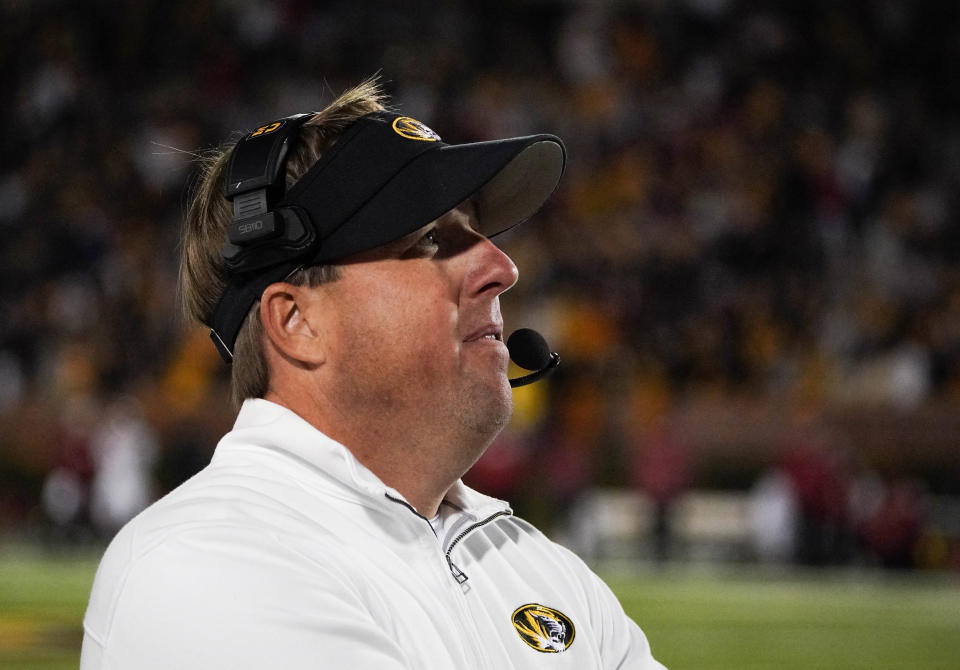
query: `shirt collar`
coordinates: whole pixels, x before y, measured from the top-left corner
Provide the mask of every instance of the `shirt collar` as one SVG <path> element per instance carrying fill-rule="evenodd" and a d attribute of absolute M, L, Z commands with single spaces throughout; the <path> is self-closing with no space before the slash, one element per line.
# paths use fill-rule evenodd
<path fill-rule="evenodd" d="M 349 487 L 380 499 L 386 496 L 403 500 L 402 494 L 387 485 L 375 474 L 357 460 L 348 447 L 328 437 L 290 409 L 267 400 L 258 398 L 245 400 L 239 412 L 233 428 L 219 443 L 215 456 L 235 448 L 255 446 L 291 454 L 307 465 L 319 470 Z M 458 480 L 445 496 L 445 501 L 474 519 L 484 518 L 495 513 L 509 510 L 508 503 L 475 491 Z"/>

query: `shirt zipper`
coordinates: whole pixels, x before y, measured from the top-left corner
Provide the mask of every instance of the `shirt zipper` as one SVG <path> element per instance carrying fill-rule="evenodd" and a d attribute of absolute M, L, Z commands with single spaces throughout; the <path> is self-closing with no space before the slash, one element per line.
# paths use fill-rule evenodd
<path fill-rule="evenodd" d="M 469 526 L 459 533 L 452 541 L 445 552 L 445 557 L 448 567 L 453 578 L 461 586 L 470 578 L 452 561 L 451 553 L 455 546 L 469 534 L 475 530 L 485 525 L 502 516 L 508 516 L 513 513 L 508 510 L 501 510 L 484 519 Z M 415 515 L 426 522 L 433 532 L 433 527 L 429 520 L 421 514 L 409 503 L 401 498 L 392 497 L 388 492 L 384 494 L 389 500 L 402 505 L 409 509 Z"/>
<path fill-rule="evenodd" d="M 512 512 L 505 510 L 501 510 L 486 518 L 467 527 L 456 536 L 450 544 L 445 552 L 445 556 L 452 575 L 458 584 L 462 585 L 470 578 L 454 564 L 451 557 L 451 553 L 455 546 L 470 533 L 502 516 L 509 516 Z"/>

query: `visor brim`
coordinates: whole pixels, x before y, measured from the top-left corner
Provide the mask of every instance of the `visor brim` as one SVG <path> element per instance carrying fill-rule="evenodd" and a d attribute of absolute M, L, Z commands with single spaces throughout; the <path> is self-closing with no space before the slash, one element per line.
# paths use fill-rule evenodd
<path fill-rule="evenodd" d="M 493 141 L 454 145 L 443 144 L 414 158 L 362 206 L 358 211 L 324 239 L 312 260 L 316 263 L 333 262 L 349 255 L 381 246 L 415 231 L 451 210 L 472 196 L 477 197 L 480 231 L 489 238 L 522 222 L 538 211 L 557 186 L 565 166 L 565 150 L 561 141 L 553 135 L 536 135 Z"/>

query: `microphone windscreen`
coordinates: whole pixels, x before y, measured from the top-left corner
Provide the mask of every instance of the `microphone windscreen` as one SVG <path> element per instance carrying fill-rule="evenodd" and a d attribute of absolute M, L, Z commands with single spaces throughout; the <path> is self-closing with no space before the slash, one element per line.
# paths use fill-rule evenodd
<path fill-rule="evenodd" d="M 550 354 L 549 347 L 544 337 L 534 330 L 527 328 L 521 328 L 512 333 L 509 337 L 506 344 L 511 360 L 522 368 L 529 370 L 536 370 L 546 367 L 550 361 Z"/>

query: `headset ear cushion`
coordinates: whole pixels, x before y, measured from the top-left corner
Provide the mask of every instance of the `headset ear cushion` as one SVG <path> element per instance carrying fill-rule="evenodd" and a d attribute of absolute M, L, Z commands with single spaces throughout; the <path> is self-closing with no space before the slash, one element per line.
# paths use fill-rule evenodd
<path fill-rule="evenodd" d="M 221 249 L 225 267 L 231 272 L 245 273 L 304 259 L 312 254 L 317 245 L 318 238 L 315 227 L 312 223 L 306 211 L 297 206 L 283 206 L 266 215 L 274 219 L 273 228 L 279 232 L 253 240 L 249 243 L 235 244 L 232 233 Z"/>
<path fill-rule="evenodd" d="M 232 244 L 240 246 L 247 246 L 280 236 L 284 230 L 284 222 L 282 216 L 278 216 L 273 212 L 264 212 L 264 213 L 243 219 L 236 220 L 228 227 L 228 239 Z"/>

